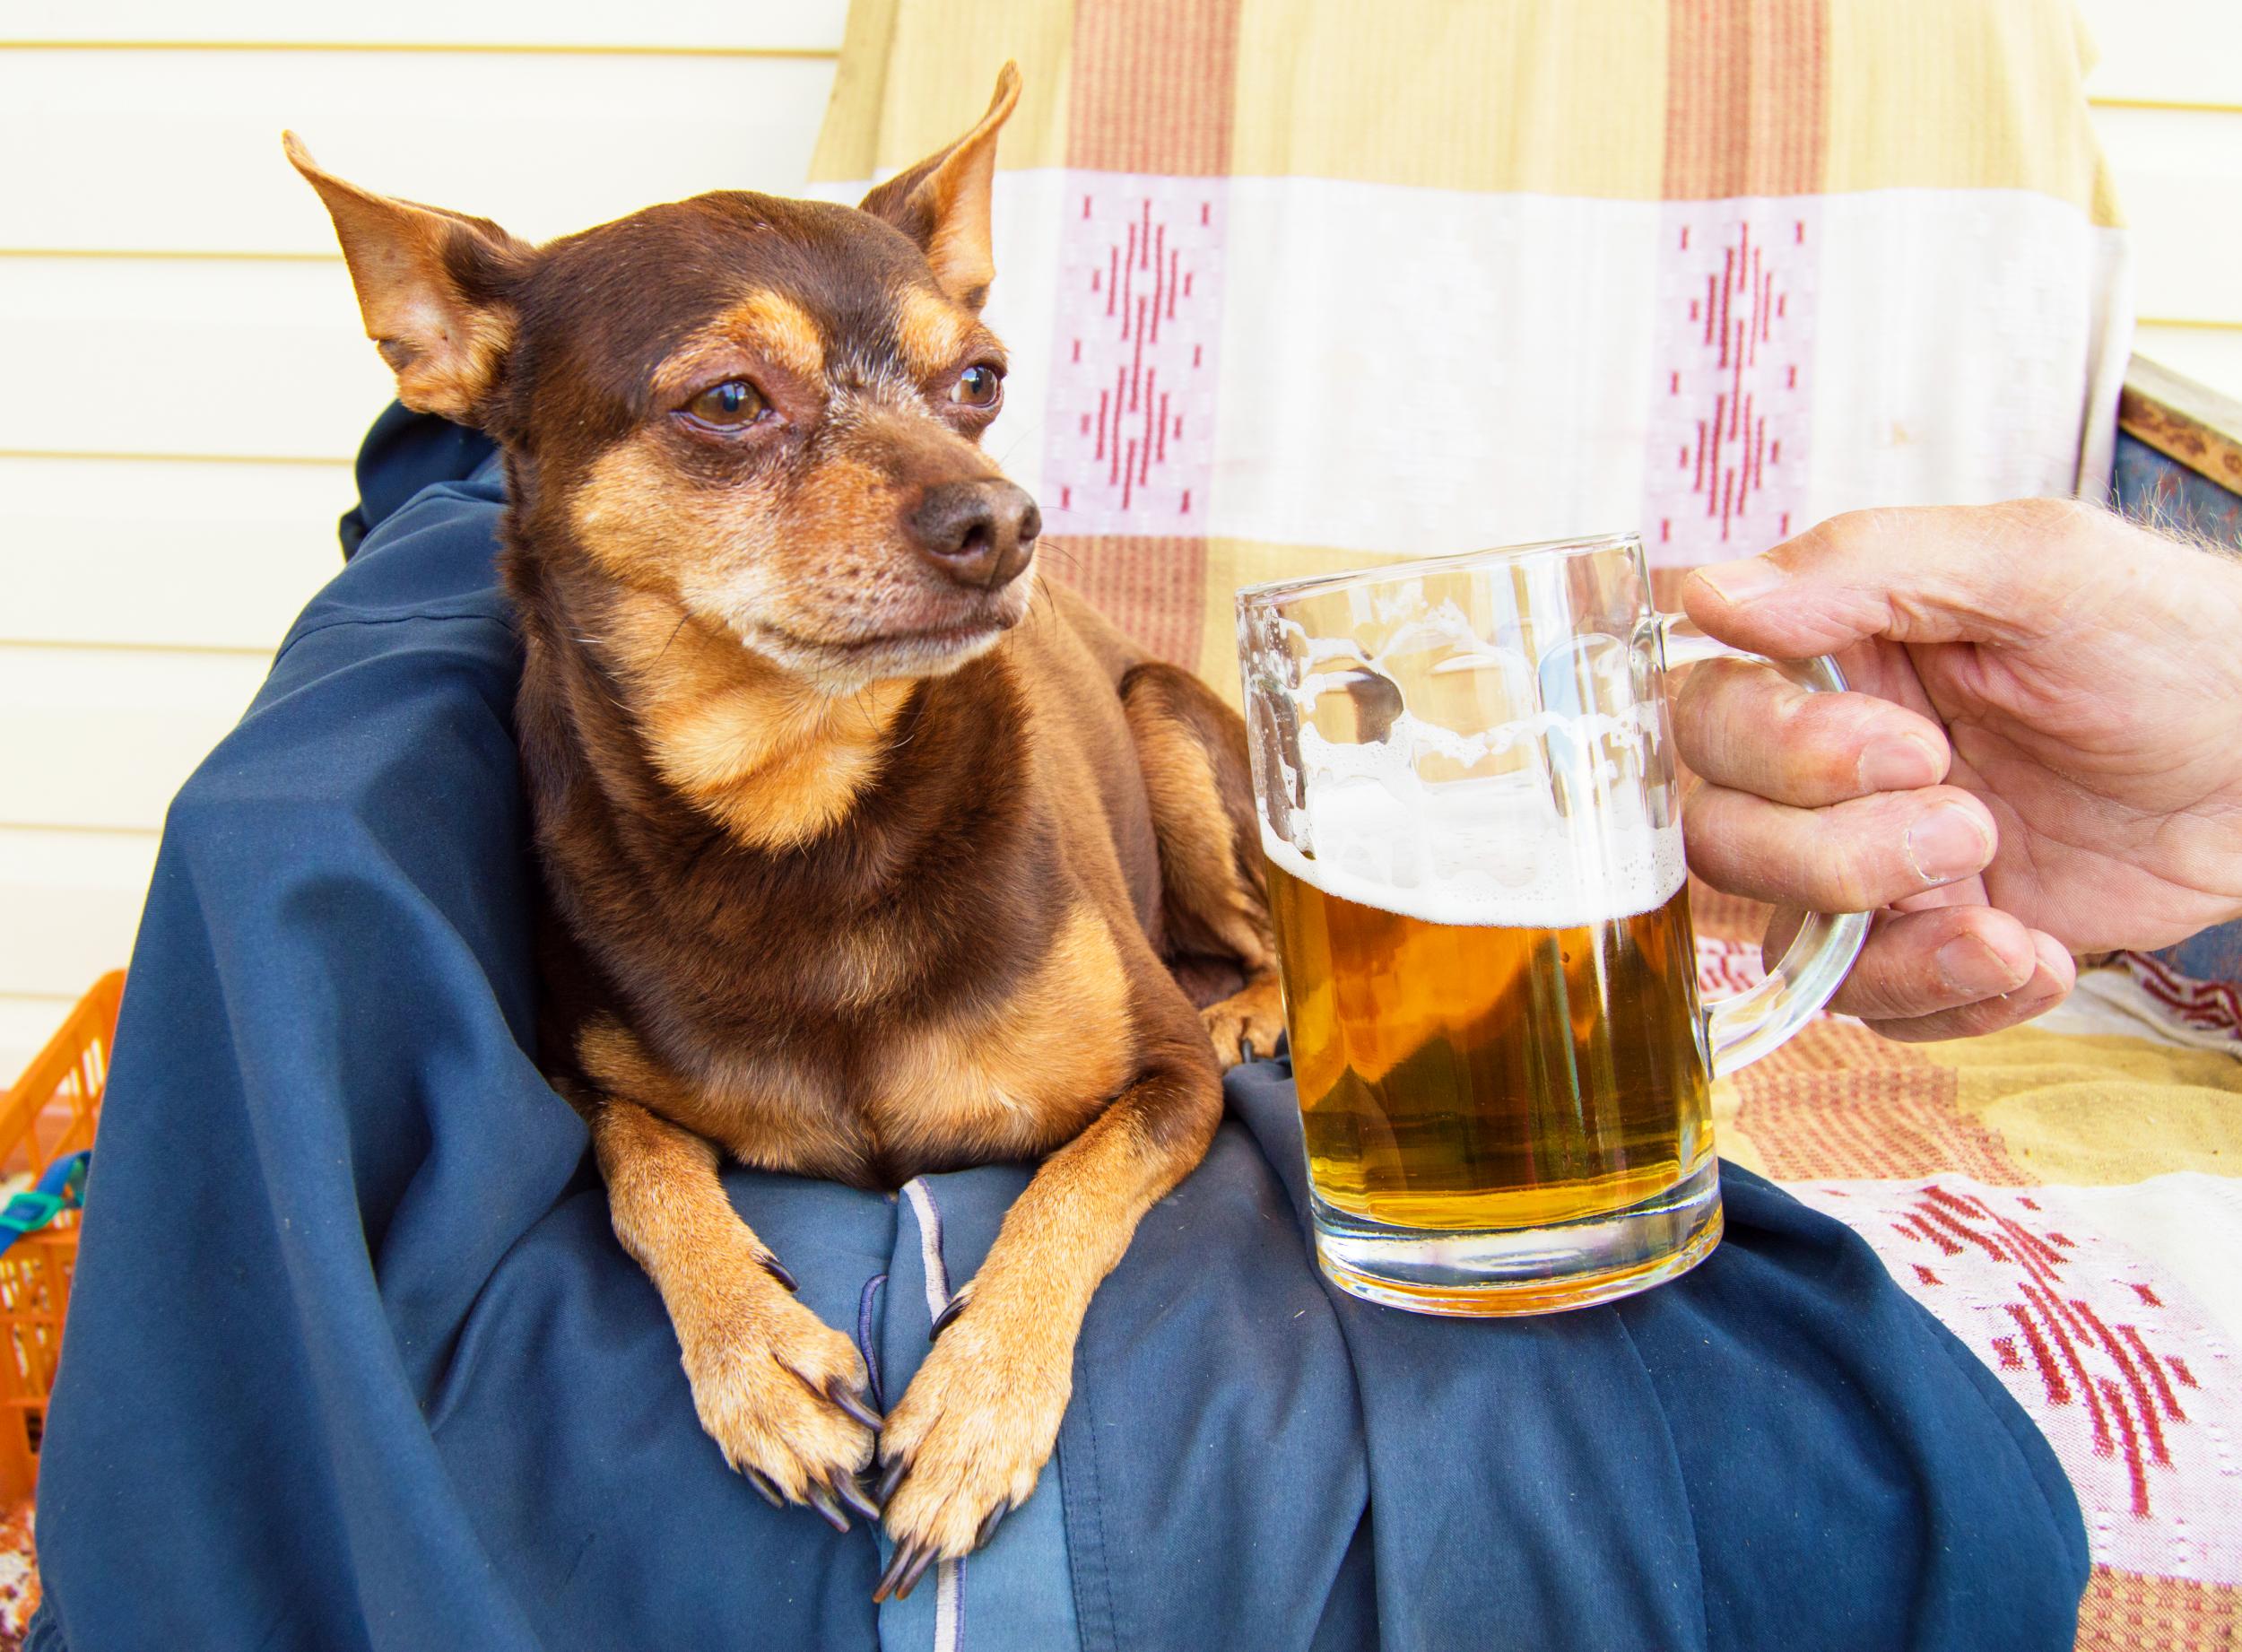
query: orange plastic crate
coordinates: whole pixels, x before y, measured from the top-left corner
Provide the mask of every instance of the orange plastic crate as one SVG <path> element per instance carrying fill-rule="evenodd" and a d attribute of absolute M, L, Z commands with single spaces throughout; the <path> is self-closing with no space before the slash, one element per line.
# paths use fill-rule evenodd
<path fill-rule="evenodd" d="M 35 1486 L 39 1440 L 55 1373 L 78 1245 L 78 1213 L 70 1210 L 0 1254 L 0 1507 L 27 1498 Z M 91 1146 L 106 1082 L 125 976 L 117 970 L 98 980 L 12 1089 L 0 1109 L 0 1179 L 28 1172 L 34 1180 L 55 1161 Z"/>

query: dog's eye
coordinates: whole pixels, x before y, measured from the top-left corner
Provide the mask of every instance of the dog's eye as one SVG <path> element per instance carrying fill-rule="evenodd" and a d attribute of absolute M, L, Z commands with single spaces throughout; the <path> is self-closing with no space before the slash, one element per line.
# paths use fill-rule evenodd
<path fill-rule="evenodd" d="M 740 429 L 754 422 L 767 406 L 765 399 L 752 383 L 743 379 L 730 379 L 702 391 L 687 405 L 686 412 L 700 422 L 720 429 Z"/>
<path fill-rule="evenodd" d="M 959 404 L 977 408 L 986 408 L 995 405 L 1001 394 L 1002 376 L 998 370 L 985 364 L 968 368 L 959 378 L 951 392 L 951 399 Z"/>

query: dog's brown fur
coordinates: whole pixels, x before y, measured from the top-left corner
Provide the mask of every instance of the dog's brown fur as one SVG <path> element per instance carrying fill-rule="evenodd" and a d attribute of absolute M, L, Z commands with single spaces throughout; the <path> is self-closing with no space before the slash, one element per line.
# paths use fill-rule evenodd
<path fill-rule="evenodd" d="M 618 1234 L 667 1303 L 701 1420 L 732 1462 L 786 1498 L 832 1506 L 878 1455 L 892 1479 L 882 1517 L 899 1548 L 882 1589 L 906 1588 L 928 1557 L 966 1553 L 1031 1488 L 1056 1436 L 1082 1314 L 1144 1212 L 1200 1159 L 1220 1113 L 1219 1066 L 1282 1027 L 1240 722 L 1188 674 L 1143 657 L 1079 598 L 1026 570 L 977 589 L 928 573 L 908 525 L 933 488 L 1002 486 L 977 444 L 989 415 L 952 389 L 1003 356 L 978 314 L 992 275 L 987 221 L 995 135 L 1018 94 L 1009 66 L 987 116 L 962 140 L 847 209 L 734 193 L 668 204 L 533 250 L 487 222 L 370 195 L 289 153 L 329 205 L 373 335 L 410 404 L 484 428 L 503 446 L 510 497 L 505 570 L 526 646 L 517 726 L 551 904 L 541 1058 L 589 1120 Z M 851 1342 L 800 1306 L 720 1187 L 719 1158 L 884 1188 L 926 1171 L 1001 1159 L 1043 1158 L 947 1329 L 877 1434 L 855 1414 L 865 1373 Z M 752 383 L 769 413 L 739 428 L 695 422 L 696 396 L 725 380 Z M 1212 971 L 1244 987 L 1201 1016 L 1177 981 Z"/>

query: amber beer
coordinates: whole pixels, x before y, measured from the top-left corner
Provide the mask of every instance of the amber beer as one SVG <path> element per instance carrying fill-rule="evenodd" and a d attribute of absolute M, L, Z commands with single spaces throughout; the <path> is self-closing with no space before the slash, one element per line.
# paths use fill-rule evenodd
<path fill-rule="evenodd" d="M 1287 999 L 1292 1056 L 1313 1184 L 1325 1201 L 1357 1218 L 1426 1230 L 1535 1228 L 1625 1210 L 1674 1187 L 1709 1161 L 1708 1056 L 1702 1045 L 1688 899 L 1676 868 L 1672 892 L 1648 910 L 1621 910 L 1559 928 L 1440 921 L 1437 895 L 1417 917 L 1328 892 L 1272 857 L 1269 873 Z"/>
<path fill-rule="evenodd" d="M 1241 674 L 1259 834 L 1268 873 L 1308 1170 L 1307 1212 L 1319 1267 L 1339 1290 L 1410 1312 L 1479 1317 L 1554 1312 L 1617 1300 L 1681 1276 L 1719 1244 L 1724 1219 L 1709 1113 L 1710 1083 L 1792 1038 L 1838 988 L 1867 935 L 1866 916 L 1811 914 L 1761 982 L 1707 1006 L 1699 1003 L 1666 672 L 1734 652 L 1656 610 L 1640 538 L 1620 534 L 1518 546 L 1254 586 L 1237 595 Z M 1842 691 L 1844 676 L 1828 657 L 1786 665 L 1742 655 L 1812 691 Z"/>

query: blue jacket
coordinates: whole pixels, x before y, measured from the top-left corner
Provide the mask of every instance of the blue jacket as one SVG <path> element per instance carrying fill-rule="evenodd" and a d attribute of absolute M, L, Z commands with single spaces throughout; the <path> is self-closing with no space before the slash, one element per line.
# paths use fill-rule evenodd
<path fill-rule="evenodd" d="M 903 1603 L 873 1608 L 876 1539 L 766 1506 L 700 1431 L 662 1303 L 613 1237 L 582 1126 L 530 1059 L 532 871 L 509 717 L 518 654 L 491 563 L 504 483 L 481 439 L 393 409 L 369 440 L 348 566 L 297 622 L 256 704 L 175 802 L 133 961 L 40 1482 L 38 1530 L 47 1594 L 33 1652 L 283 1648 L 584 1652 L 646 1648 L 1307 1649 L 2069 1648 L 2088 1561 L 2079 1510 L 2049 1449 L 1986 1370 L 1892 1283 L 1863 1242 L 1750 1174 L 1726 1169 L 1727 1239 L 1690 1276 L 1621 1305 L 1508 1323 L 1430 1319 L 1369 1306 L 1328 1289 L 1304 1248 L 1301 1137 L 1286 1068 L 1268 1061 L 1231 1074 L 1229 1114 L 1206 1163 L 1152 1211 L 1088 1314 L 1056 1458 L 992 1545 Z M 898 1199 L 735 1169 L 727 1186 L 828 1323 L 854 1330 L 892 1400 L 927 1346 L 927 1271 L 969 1279 L 1029 1169 L 1006 1164 L 922 1179 Z"/>

